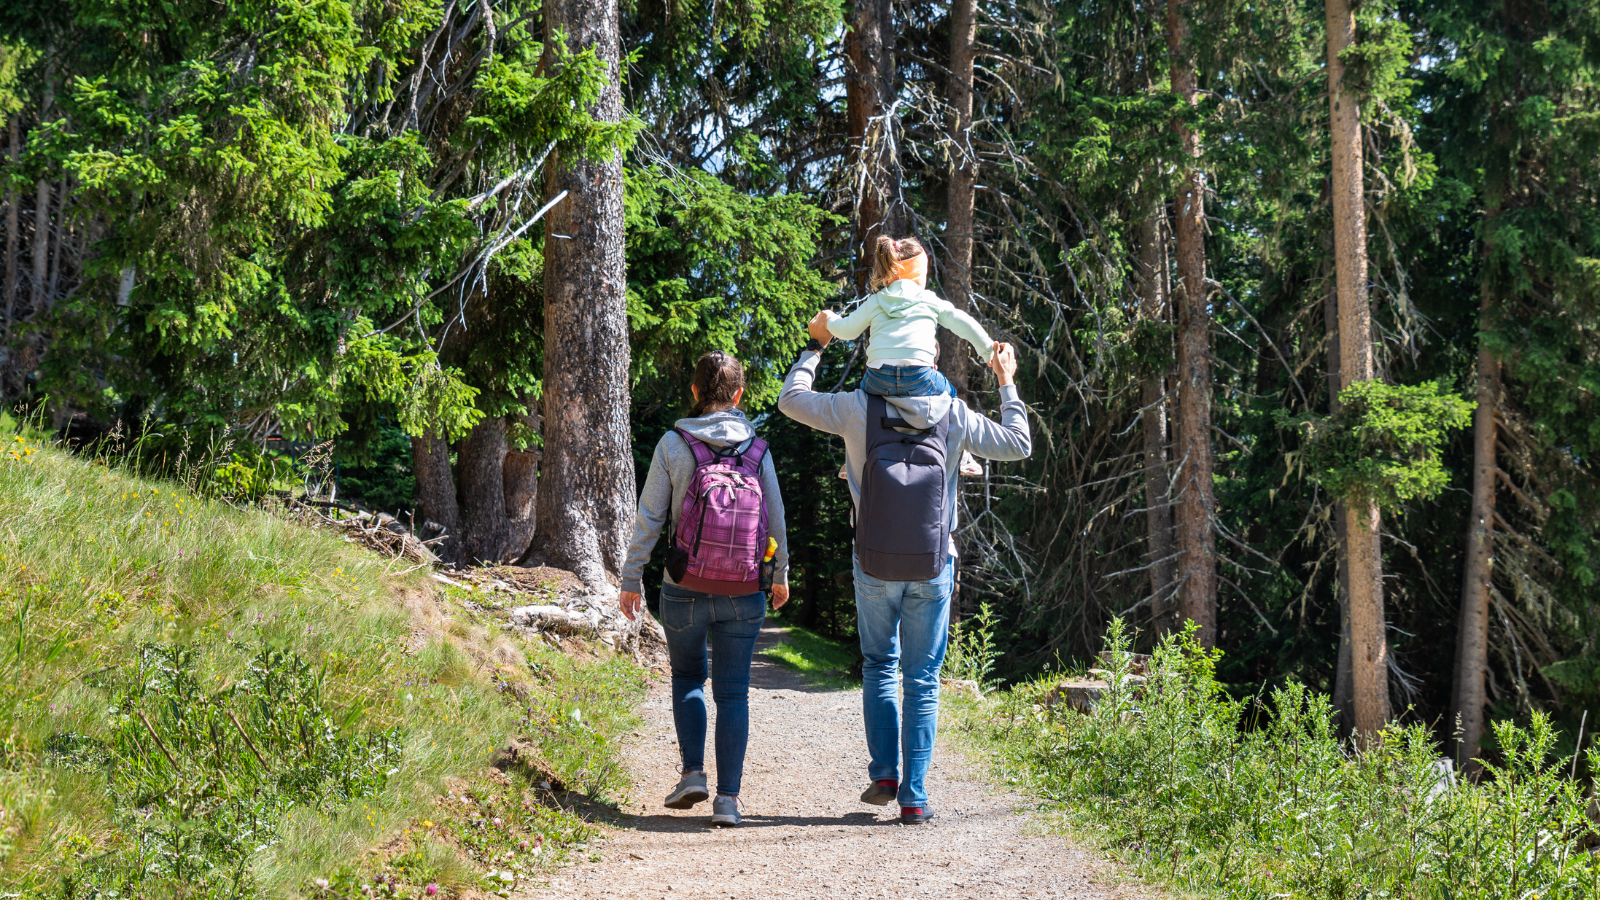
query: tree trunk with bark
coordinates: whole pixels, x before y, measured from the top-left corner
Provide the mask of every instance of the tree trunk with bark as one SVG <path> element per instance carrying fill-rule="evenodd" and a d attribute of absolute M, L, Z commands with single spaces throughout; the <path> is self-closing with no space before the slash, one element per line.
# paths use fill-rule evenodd
<path fill-rule="evenodd" d="M 1477 761 L 1478 745 L 1484 733 L 1485 683 L 1488 661 L 1488 623 L 1492 576 L 1497 463 L 1497 409 L 1500 375 L 1499 362 L 1480 339 L 1477 362 L 1477 405 L 1474 415 L 1474 460 L 1472 505 L 1464 573 L 1452 697 L 1454 758 L 1468 774 L 1476 774 L 1482 767 Z M 1481 302 L 1480 327 L 1484 327 L 1491 307 L 1487 292 Z"/>
<path fill-rule="evenodd" d="M 1150 591 L 1153 621 L 1158 634 L 1173 630 L 1171 587 L 1176 573 L 1170 499 L 1170 474 L 1168 468 L 1169 435 L 1166 397 L 1168 372 L 1161 371 L 1147 375 L 1142 389 L 1145 495 L 1147 535 L 1150 559 Z M 1145 322 L 1162 323 L 1168 322 L 1167 261 L 1165 232 L 1160 215 L 1152 214 L 1139 225 L 1138 269 L 1139 315 Z"/>
<path fill-rule="evenodd" d="M 504 479 L 503 466 L 507 451 L 507 426 L 505 417 L 493 416 L 481 420 L 459 444 L 457 458 L 458 496 L 460 500 L 461 533 L 460 554 L 462 561 L 468 564 L 499 565 L 508 554 L 520 554 L 527 544 L 511 548 L 508 516 L 504 500 Z"/>
<path fill-rule="evenodd" d="M 45 306 L 45 295 L 49 279 L 48 275 L 50 218 L 49 213 L 52 195 L 50 182 L 46 179 L 38 179 L 35 189 L 34 226 L 32 233 L 32 254 L 30 306 L 37 311 Z"/>
<path fill-rule="evenodd" d="M 509 442 L 502 465 L 502 485 L 503 501 L 509 529 L 508 554 L 520 554 L 528 547 L 535 534 L 538 471 L 541 454 L 534 449 L 522 450 L 511 449 Z M 529 434 L 537 435 L 539 431 L 539 416 L 530 397 L 526 402 L 527 412 L 521 423 Z"/>
<path fill-rule="evenodd" d="M 974 51 L 976 32 L 975 0 L 952 0 L 950 14 L 951 31 L 949 101 L 952 108 L 950 181 L 948 185 L 944 265 L 941 279 L 947 298 L 958 310 L 970 310 L 974 240 L 975 185 L 977 161 L 970 144 L 973 101 Z M 971 388 L 972 354 L 964 341 L 948 329 L 939 329 L 939 367 L 962 399 L 970 405 L 975 401 Z M 952 633 L 962 618 L 961 561 L 965 557 L 958 554 L 949 620 Z"/>
<path fill-rule="evenodd" d="M 425 525 L 430 521 L 442 529 L 446 539 L 432 548 L 446 562 L 458 562 L 461 558 L 461 526 L 455 484 L 452 477 L 449 446 L 443 438 L 433 433 L 411 438 L 413 471 L 415 481 L 413 527 L 422 536 L 429 539 L 438 536 Z"/>
<path fill-rule="evenodd" d="M 621 570 L 635 501 L 635 482 L 629 423 L 629 332 L 626 318 L 622 163 L 620 151 L 599 162 L 551 157 L 545 191 L 549 198 L 567 190 L 568 196 L 547 214 L 545 251 L 544 450 L 537 504 L 539 529 L 538 552 L 551 563 L 570 570 L 592 585 Z M 545 20 L 550 39 L 560 30 L 572 51 L 592 49 L 607 68 L 608 84 L 591 112 L 599 121 L 621 121 L 619 25 L 617 1 L 545 0 Z"/>
<path fill-rule="evenodd" d="M 1337 555 L 1336 596 L 1340 620 L 1340 631 L 1334 688 L 1331 703 L 1338 717 L 1337 724 L 1342 737 L 1348 737 L 1353 729 L 1353 692 L 1349 597 L 1349 567 L 1343 502 L 1334 501 L 1332 513 Z M 1326 364 L 1330 415 L 1337 415 L 1341 407 L 1338 397 L 1341 388 L 1339 327 L 1337 289 L 1324 291 L 1324 315 L 1327 338 Z"/>
<path fill-rule="evenodd" d="M 1353 88 L 1345 82 L 1342 54 L 1355 38 L 1355 23 L 1350 0 L 1328 0 L 1326 7 L 1328 42 L 1328 78 L 1331 115 L 1333 228 L 1340 337 L 1341 387 L 1373 378 L 1370 306 L 1368 302 L 1363 157 L 1359 100 Z M 1363 740 L 1373 740 L 1389 717 L 1387 641 L 1383 599 L 1378 507 L 1369 499 L 1351 498 L 1344 503 L 1346 557 L 1348 561 L 1354 729 Z"/>
<path fill-rule="evenodd" d="M 906 219 L 904 205 L 900 201 L 900 165 L 886 138 L 895 134 L 896 116 L 887 115 L 895 97 L 895 69 L 893 42 L 892 0 L 856 0 L 845 44 L 848 142 L 847 167 L 857 199 L 854 239 L 857 290 L 865 294 L 870 273 L 868 255 L 873 241 L 882 233 L 896 238 L 905 236 Z"/>
<path fill-rule="evenodd" d="M 6 208 L 6 248 L 4 294 L 4 315 L 3 329 L 0 333 L 0 348 L 9 353 L 12 317 L 15 313 L 18 288 L 18 242 L 20 197 L 14 189 L 8 189 L 5 196 Z M 11 164 L 15 166 L 20 154 L 20 127 L 18 114 L 9 117 L 8 132 L 9 143 L 8 154 Z M 5 366 L 0 366 L 0 397 L 4 394 L 4 369 L 9 366 L 9 356 Z"/>
<path fill-rule="evenodd" d="M 45 293 L 48 283 L 50 212 L 52 192 L 50 182 L 43 177 L 36 181 L 33 230 L 32 235 L 32 255 L 30 305 L 34 311 L 41 310 L 45 304 Z M 40 122 L 45 121 L 53 101 L 53 88 L 47 81 L 40 109 Z"/>
<path fill-rule="evenodd" d="M 974 48 L 976 33 L 975 0 L 951 0 L 950 102 L 953 110 L 951 138 L 951 169 L 947 195 L 946 257 L 942 281 L 948 301 L 964 312 L 970 308 L 974 238 L 975 185 L 977 161 L 970 145 L 973 102 Z M 961 339 L 948 329 L 939 329 L 940 368 L 964 400 L 973 401 L 970 387 L 971 355 Z"/>
<path fill-rule="evenodd" d="M 63 176 L 59 181 L 56 193 L 58 198 L 56 213 L 52 222 L 54 252 L 51 256 L 48 281 L 44 296 L 44 303 L 38 308 L 42 312 L 50 310 L 58 295 L 58 284 L 65 261 L 68 234 L 67 223 L 67 208 L 69 195 L 69 180 Z"/>
<path fill-rule="evenodd" d="M 1174 483 L 1179 617 L 1198 624 L 1197 638 L 1205 648 L 1216 644 L 1216 584 L 1215 535 L 1211 524 L 1215 511 L 1211 433 L 1210 321 L 1204 245 L 1204 177 L 1199 167 L 1200 135 L 1185 122 L 1174 124 L 1182 149 L 1184 171 L 1175 210 L 1177 269 L 1182 292 L 1177 308 L 1177 380 L 1178 440 L 1173 456 L 1178 477 Z M 1187 51 L 1188 28 L 1185 14 L 1186 0 L 1167 0 L 1168 47 L 1172 62 L 1171 89 L 1193 107 L 1198 101 L 1197 77 Z"/>

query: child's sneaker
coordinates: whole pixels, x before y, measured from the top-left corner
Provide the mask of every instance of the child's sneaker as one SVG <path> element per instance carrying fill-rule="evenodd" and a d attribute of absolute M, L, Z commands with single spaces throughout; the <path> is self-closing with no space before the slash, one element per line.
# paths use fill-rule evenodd
<path fill-rule="evenodd" d="M 963 450 L 959 466 L 959 470 L 961 474 L 969 476 L 979 476 L 983 474 L 984 470 L 981 464 L 977 462 L 969 451 Z"/>

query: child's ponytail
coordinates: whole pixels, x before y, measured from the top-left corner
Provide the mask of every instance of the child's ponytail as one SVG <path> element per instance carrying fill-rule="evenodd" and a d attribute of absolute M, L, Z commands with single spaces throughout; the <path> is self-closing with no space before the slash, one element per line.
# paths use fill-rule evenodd
<path fill-rule="evenodd" d="M 871 289 L 880 290 L 896 280 L 899 263 L 922 254 L 926 251 L 915 238 L 894 239 L 880 234 L 876 239 L 871 257 L 872 263 Z"/>

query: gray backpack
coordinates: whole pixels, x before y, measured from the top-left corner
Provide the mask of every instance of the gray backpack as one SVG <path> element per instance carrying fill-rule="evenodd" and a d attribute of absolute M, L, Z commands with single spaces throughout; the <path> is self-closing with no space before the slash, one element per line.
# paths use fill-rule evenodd
<path fill-rule="evenodd" d="M 855 551 L 863 572 L 882 581 L 925 582 L 939 576 L 948 561 L 952 506 L 946 490 L 946 459 L 950 412 L 931 429 L 913 429 L 902 417 L 890 418 L 884 397 L 867 394 L 866 455 L 856 519 Z"/>

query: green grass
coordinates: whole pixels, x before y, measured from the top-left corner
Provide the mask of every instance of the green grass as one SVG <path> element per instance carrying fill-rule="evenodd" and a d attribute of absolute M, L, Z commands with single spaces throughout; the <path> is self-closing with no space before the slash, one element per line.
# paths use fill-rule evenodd
<path fill-rule="evenodd" d="M 1144 876 L 1208 897 L 1337 900 L 1364 898 L 1575 898 L 1600 896 L 1600 860 L 1587 849 L 1595 837 L 1582 785 L 1566 778 L 1572 758 L 1555 756 L 1556 736 L 1541 716 L 1524 728 L 1497 722 L 1496 735 L 1507 762 L 1480 783 L 1444 779 L 1438 769 L 1439 753 L 1426 728 L 1393 726 L 1376 749 L 1358 753 L 1335 737 L 1329 700 L 1293 683 L 1272 693 L 1270 714 L 1246 717 L 1247 705 L 1230 699 L 1214 678 L 1215 656 L 1170 636 L 1156 651 L 1146 686 L 1123 680 L 1128 668 L 1127 638 L 1115 621 L 1107 641 L 1114 653 L 1113 686 L 1088 715 L 1046 703 L 1055 677 L 1016 686 L 983 702 L 952 702 L 953 729 L 987 755 L 997 775 L 1035 793 L 1063 829 L 1097 840 Z M 1589 750 L 1591 771 L 1600 758 Z"/>
<path fill-rule="evenodd" d="M 762 651 L 764 655 L 822 685 L 835 689 L 851 689 L 859 686 L 859 681 L 839 673 L 849 671 L 860 657 L 858 645 L 854 642 L 844 642 L 825 637 L 795 624 L 788 623 L 775 614 L 768 614 L 773 616 L 773 624 L 780 628 L 784 637 L 783 642 Z"/>
<path fill-rule="evenodd" d="M 427 575 L 267 512 L 205 499 L 178 486 L 74 458 L 6 428 L 0 459 L 0 882 L 10 897 L 293 897 L 359 892 L 354 885 L 386 872 L 395 896 L 412 896 L 433 881 L 447 897 L 483 887 L 489 872 L 532 878 L 589 836 L 587 824 L 555 807 L 562 787 L 605 801 L 628 790 L 611 737 L 630 728 L 644 676 L 631 662 L 606 653 L 587 663 L 508 636 L 496 623 L 435 600 Z M 497 771 L 487 765 L 510 745 L 520 750 Z"/>

